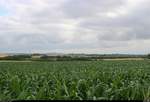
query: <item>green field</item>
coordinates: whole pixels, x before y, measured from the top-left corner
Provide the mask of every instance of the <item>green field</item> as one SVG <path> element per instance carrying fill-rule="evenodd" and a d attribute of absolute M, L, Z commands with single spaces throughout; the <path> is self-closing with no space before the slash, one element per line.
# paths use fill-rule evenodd
<path fill-rule="evenodd" d="M 140 61 L 69 61 L 47 62 L 0 62 L 0 100 L 35 100 L 46 99 L 52 100 L 56 99 L 75 100 L 81 100 L 85 99 L 92 100 L 142 100 L 150 98 L 150 61 L 146 60 Z"/>

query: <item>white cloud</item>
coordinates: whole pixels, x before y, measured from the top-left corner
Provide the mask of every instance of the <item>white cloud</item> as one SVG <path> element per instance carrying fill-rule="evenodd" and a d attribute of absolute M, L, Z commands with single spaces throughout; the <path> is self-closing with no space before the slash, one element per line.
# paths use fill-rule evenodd
<path fill-rule="evenodd" d="M 102 53 L 148 53 L 150 48 L 148 45 L 150 44 L 150 36 L 149 32 L 150 20 L 150 6 L 149 8 L 150 0 L 88 0 L 29 0 L 0 0 L 0 6 L 8 11 L 10 15 L 0 15 L 0 45 L 1 43 L 0 50 L 2 52 L 30 52 L 34 51 L 47 52 L 51 52 L 55 51 L 62 52 L 67 52 Z"/>

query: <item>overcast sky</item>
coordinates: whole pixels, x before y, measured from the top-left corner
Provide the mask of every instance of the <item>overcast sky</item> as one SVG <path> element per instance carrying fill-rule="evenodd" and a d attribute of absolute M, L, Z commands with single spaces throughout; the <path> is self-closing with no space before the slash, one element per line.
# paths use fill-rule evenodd
<path fill-rule="evenodd" d="M 142 54 L 150 52 L 150 0 L 0 0 L 0 52 L 23 52 L 27 53 L 34 52 L 54 52 L 77 53 L 131 53 L 135 54 L 140 53 Z"/>

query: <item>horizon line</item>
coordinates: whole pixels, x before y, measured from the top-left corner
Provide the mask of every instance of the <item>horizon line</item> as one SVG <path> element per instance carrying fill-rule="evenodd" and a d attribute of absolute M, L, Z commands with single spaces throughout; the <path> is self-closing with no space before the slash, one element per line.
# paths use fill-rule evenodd
<path fill-rule="evenodd" d="M 0 52 L 0 54 L 92 54 L 105 55 L 105 54 L 108 55 L 112 54 L 111 55 L 115 54 L 118 55 L 116 54 L 121 55 L 146 55 L 150 53 L 84 53 L 80 52 L 82 53 L 76 52 L 69 52 L 71 53 L 64 52 Z"/>

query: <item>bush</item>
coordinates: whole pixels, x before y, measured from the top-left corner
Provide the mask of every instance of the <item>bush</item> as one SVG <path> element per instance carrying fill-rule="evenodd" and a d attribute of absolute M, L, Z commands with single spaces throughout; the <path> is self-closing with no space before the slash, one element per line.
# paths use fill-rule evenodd
<path fill-rule="evenodd" d="M 147 58 L 150 59 L 150 54 L 149 55 L 148 53 Z"/>
<path fill-rule="evenodd" d="M 1 58 L 0 60 L 23 60 L 30 59 L 32 57 L 29 55 L 12 55 L 14 56 L 9 56 Z"/>

